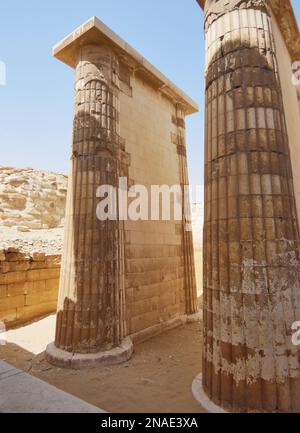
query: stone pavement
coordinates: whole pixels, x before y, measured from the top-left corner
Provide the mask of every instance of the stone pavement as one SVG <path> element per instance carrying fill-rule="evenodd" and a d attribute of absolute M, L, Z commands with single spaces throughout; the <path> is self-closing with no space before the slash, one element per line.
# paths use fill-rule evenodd
<path fill-rule="evenodd" d="M 0 413 L 104 413 L 106 412 L 54 387 L 0 360 Z"/>

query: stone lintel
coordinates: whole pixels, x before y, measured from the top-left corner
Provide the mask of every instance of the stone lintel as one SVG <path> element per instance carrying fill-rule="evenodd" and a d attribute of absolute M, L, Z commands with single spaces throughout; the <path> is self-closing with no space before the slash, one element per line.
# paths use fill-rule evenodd
<path fill-rule="evenodd" d="M 104 43 L 113 46 L 114 50 L 121 60 L 140 75 L 153 84 L 160 91 L 176 103 L 182 104 L 185 108 L 185 114 L 192 114 L 199 111 L 198 104 L 195 102 L 144 58 L 133 48 L 96 17 L 94 16 L 83 24 L 53 47 L 53 56 L 75 69 L 76 64 L 76 55 L 78 48 L 84 45 Z"/>
<path fill-rule="evenodd" d="M 280 29 L 283 36 L 292 61 L 300 60 L 300 35 L 299 28 L 295 14 L 290 0 L 267 0 L 268 5 L 270 6 L 278 23 Z M 203 10 L 205 5 L 205 0 L 196 0 Z"/>

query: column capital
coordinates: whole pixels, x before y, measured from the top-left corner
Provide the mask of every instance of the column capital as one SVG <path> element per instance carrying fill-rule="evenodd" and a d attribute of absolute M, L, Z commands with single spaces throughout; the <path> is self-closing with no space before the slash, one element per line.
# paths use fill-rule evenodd
<path fill-rule="evenodd" d="M 199 111 L 198 104 L 194 101 L 159 71 L 139 53 L 115 33 L 95 16 L 88 20 L 66 37 L 54 46 L 53 51 L 53 56 L 64 63 L 73 68 L 76 68 L 78 53 L 83 46 L 90 45 L 96 45 L 103 44 L 110 47 L 117 56 L 131 69 L 138 72 L 147 82 L 151 82 L 153 86 L 158 89 L 175 103 L 180 103 L 185 106 L 185 111 L 187 115 L 195 113 Z"/>
<path fill-rule="evenodd" d="M 283 36 L 292 60 L 295 61 L 300 59 L 300 36 L 298 24 L 295 15 L 292 4 L 290 0 L 265 0 L 264 2 L 270 9 L 274 15 L 277 21 Z M 232 8 L 239 6 L 239 4 L 243 1 L 239 0 L 220 0 L 218 3 L 218 10 L 225 12 L 224 11 L 224 6 L 229 6 Z M 210 5 L 215 0 L 197 0 L 197 2 L 203 10 L 208 6 L 208 2 Z M 253 3 L 257 3 L 261 2 L 261 0 L 253 0 Z"/>

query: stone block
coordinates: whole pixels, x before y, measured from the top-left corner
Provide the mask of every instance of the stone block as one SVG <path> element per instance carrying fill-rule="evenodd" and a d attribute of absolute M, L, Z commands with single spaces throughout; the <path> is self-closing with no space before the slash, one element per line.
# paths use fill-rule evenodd
<path fill-rule="evenodd" d="M 2 298 L 0 304 L 0 315 L 2 311 L 3 312 L 9 311 L 16 308 L 23 307 L 25 304 L 25 296 L 23 295 L 18 295 L 18 296 Z"/>
<path fill-rule="evenodd" d="M 0 299 L 8 297 L 7 296 L 7 285 L 1 285 L 0 288 Z"/>
<path fill-rule="evenodd" d="M 55 268 L 53 269 L 49 269 L 31 270 L 27 271 L 27 277 L 28 281 L 44 280 L 56 278 L 59 278 L 60 273 L 60 269 L 59 268 Z"/>
<path fill-rule="evenodd" d="M 46 259 L 46 257 L 44 253 L 33 253 L 32 257 L 33 261 L 38 262 L 44 262 Z"/>
<path fill-rule="evenodd" d="M 2 261 L 1 263 L 0 261 L 0 273 L 4 274 L 5 273 L 9 272 L 10 270 L 10 263 L 6 261 Z"/>
<path fill-rule="evenodd" d="M 26 295 L 28 292 L 28 284 L 27 282 L 24 282 L 20 283 L 11 283 L 7 285 L 7 296 L 11 298 L 22 295 Z"/>
<path fill-rule="evenodd" d="M 7 326 L 7 324 L 12 324 L 16 323 L 17 319 L 17 310 L 16 308 L 12 308 L 12 309 L 1 311 L 0 309 L 0 320 L 4 322 Z"/>
<path fill-rule="evenodd" d="M 131 333 L 133 334 L 147 328 L 159 323 L 159 315 L 158 311 L 153 311 L 140 315 L 141 316 L 132 317 L 130 323 L 131 321 L 131 327 L 130 325 Z"/>
<path fill-rule="evenodd" d="M 49 279 L 45 281 L 45 287 L 46 291 L 53 291 L 53 292 L 57 298 L 57 296 L 59 285 L 59 278 L 55 278 L 53 279 Z"/>
<path fill-rule="evenodd" d="M 26 294 L 40 294 L 46 291 L 46 280 L 37 280 L 35 281 L 28 281 L 26 285 Z"/>
<path fill-rule="evenodd" d="M 26 272 L 27 271 L 23 272 L 22 271 L 18 272 L 9 272 L 1 275 L 0 278 L 0 285 L 2 284 L 21 283 L 26 282 L 27 277 Z"/>
<path fill-rule="evenodd" d="M 25 255 L 25 254 L 17 252 L 7 252 L 6 256 L 6 260 L 9 262 L 18 262 L 28 260 L 29 262 L 30 258 L 30 257 Z"/>
<path fill-rule="evenodd" d="M 30 267 L 30 262 L 28 261 L 14 261 L 12 262 L 6 262 L 7 266 L 8 264 L 9 272 L 23 271 L 27 271 Z"/>
<path fill-rule="evenodd" d="M 53 290 L 49 290 L 47 291 L 43 290 L 39 291 L 35 291 L 34 293 L 29 290 L 28 293 L 25 298 L 25 302 L 24 305 L 27 306 L 32 306 L 37 308 L 38 309 L 40 304 L 55 302 L 57 301 L 57 297 Z"/>
<path fill-rule="evenodd" d="M 56 311 L 57 303 L 57 301 L 50 300 L 49 302 L 45 302 L 37 305 L 33 305 L 20 307 L 17 308 L 17 321 L 20 323 L 48 314 L 52 313 Z"/>

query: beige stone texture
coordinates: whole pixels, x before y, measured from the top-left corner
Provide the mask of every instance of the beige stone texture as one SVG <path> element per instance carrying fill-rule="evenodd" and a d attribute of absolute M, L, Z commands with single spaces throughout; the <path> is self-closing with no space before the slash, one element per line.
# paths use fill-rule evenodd
<path fill-rule="evenodd" d="M 12 253 L 7 250 L 2 250 L 2 256 L 0 262 L 0 321 L 4 322 L 7 328 L 25 323 L 56 311 L 59 282 L 60 266 L 60 261 L 61 257 L 58 255 L 47 256 L 44 254 L 27 254 L 20 251 Z"/>
<path fill-rule="evenodd" d="M 126 259 L 126 294 L 133 301 L 127 303 L 127 333 L 132 334 L 161 322 L 170 320 L 186 313 L 186 302 L 185 291 L 186 283 L 184 277 L 184 251 L 182 235 L 183 230 L 182 223 L 172 221 L 145 221 L 135 222 L 129 221 L 125 223 L 126 237 L 125 255 Z M 151 185 L 166 185 L 170 186 L 183 183 L 188 184 L 187 179 L 182 183 L 181 178 L 178 150 L 178 136 L 180 132 L 184 138 L 184 132 L 178 130 L 178 110 L 174 102 L 161 93 L 153 84 L 138 73 L 131 75 L 130 84 L 132 91 L 132 97 L 125 93 L 120 94 L 120 131 L 126 142 L 126 150 L 131 154 L 131 162 L 129 173 L 132 183 L 145 185 L 150 192 Z M 135 250 L 135 257 L 129 257 L 132 250 Z M 176 144 L 172 142 L 171 137 L 177 138 Z M 186 159 L 184 155 L 184 169 L 186 172 Z M 196 282 L 191 282 L 192 288 Z"/>
<path fill-rule="evenodd" d="M 38 229 L 51 229 L 63 226 L 66 201 L 67 177 L 61 174 L 56 174 L 49 172 L 26 168 L 0 167 L 0 228 L 10 228 L 18 230 L 20 232 L 27 232 Z"/>

